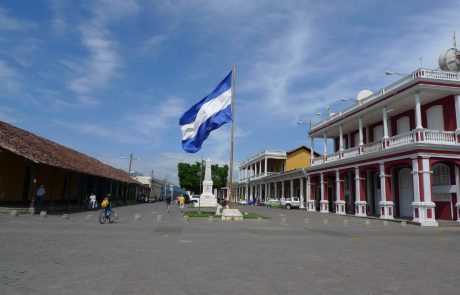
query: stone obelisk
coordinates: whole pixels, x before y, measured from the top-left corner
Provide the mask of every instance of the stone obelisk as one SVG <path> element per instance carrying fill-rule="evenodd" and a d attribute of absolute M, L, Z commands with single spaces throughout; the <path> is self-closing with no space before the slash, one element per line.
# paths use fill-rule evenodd
<path fill-rule="evenodd" d="M 210 159 L 206 159 L 205 173 L 205 177 L 203 183 L 203 191 L 200 197 L 200 204 L 195 203 L 195 207 L 201 206 L 202 207 L 217 207 L 217 199 L 212 192 L 213 190 L 213 184 L 211 172 L 211 163 Z"/>

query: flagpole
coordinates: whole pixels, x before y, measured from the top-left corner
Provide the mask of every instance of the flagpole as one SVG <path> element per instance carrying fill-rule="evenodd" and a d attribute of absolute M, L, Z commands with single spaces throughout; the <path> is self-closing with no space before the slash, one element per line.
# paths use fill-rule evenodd
<path fill-rule="evenodd" d="M 234 105 L 236 77 L 236 65 L 233 65 L 232 75 L 231 94 L 232 116 L 231 137 L 230 159 L 230 175 L 229 180 L 230 180 L 228 197 L 229 203 L 230 205 L 232 201 L 233 179 L 233 160 L 234 138 Z"/>

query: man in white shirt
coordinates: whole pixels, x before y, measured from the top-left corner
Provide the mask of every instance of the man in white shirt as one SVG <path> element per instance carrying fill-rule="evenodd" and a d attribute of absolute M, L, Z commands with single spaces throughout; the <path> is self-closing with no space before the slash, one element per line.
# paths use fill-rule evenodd
<path fill-rule="evenodd" d="M 94 192 L 93 192 L 90 197 L 90 209 L 95 209 L 96 207 L 96 196 Z"/>

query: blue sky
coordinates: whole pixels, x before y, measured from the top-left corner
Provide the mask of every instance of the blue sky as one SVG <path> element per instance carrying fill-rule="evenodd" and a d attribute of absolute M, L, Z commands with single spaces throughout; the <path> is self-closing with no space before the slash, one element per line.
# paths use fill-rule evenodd
<path fill-rule="evenodd" d="M 441 6 L 434 1 L 154 1 L 131 0 L 115 1 L 16 1 L 3 0 L 0 4 L 0 120 L 7 122 L 97 158 L 116 167 L 127 169 L 130 152 L 141 158 L 133 163 L 134 170 L 148 173 L 153 169 L 159 178 L 177 179 L 177 162 L 194 162 L 202 156 L 220 164 L 229 163 L 230 123 L 213 132 L 196 155 L 183 152 L 178 121 L 183 112 L 210 92 L 229 72 L 234 63 L 237 67 L 237 79 L 235 107 L 235 164 L 261 150 L 289 150 L 308 143 L 306 136 L 307 126 L 295 124 L 299 120 L 317 119 L 316 112 L 325 112 L 328 104 L 334 111 L 350 106 L 350 102 L 340 102 L 341 97 L 354 98 L 361 89 L 377 90 L 398 78 L 384 75 L 385 70 L 407 73 L 419 67 L 436 68 L 439 54 L 452 45 L 452 31 L 460 32 L 458 18 L 460 1 L 443 1 Z"/>

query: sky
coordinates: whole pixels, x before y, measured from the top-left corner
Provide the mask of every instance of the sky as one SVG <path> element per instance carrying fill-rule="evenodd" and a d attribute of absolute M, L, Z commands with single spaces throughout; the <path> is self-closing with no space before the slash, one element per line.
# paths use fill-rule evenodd
<path fill-rule="evenodd" d="M 132 169 L 149 175 L 153 169 L 156 178 L 177 181 L 177 163 L 210 158 L 213 163 L 230 164 L 230 123 L 211 133 L 199 153 L 191 154 L 182 151 L 179 118 L 187 109 L 207 95 L 236 66 L 235 125 L 234 165 L 263 150 L 290 150 L 311 143 L 307 137 L 308 125 L 296 123 L 319 119 L 316 113 L 327 113 L 328 104 L 335 111 L 350 107 L 352 102 L 342 102 L 341 98 L 355 98 L 359 91 L 365 89 L 375 91 L 397 80 L 398 76 L 384 76 L 386 70 L 402 73 L 409 73 L 421 67 L 436 69 L 439 54 L 452 46 L 452 32 L 460 30 L 458 15 L 460 1 L 443 1 L 441 5 L 434 1 L 287 1 L 235 0 L 230 1 L 178 0 L 174 1 L 120 0 L 63 1 L 55 0 L 1 0 L 0 5 L 0 120 L 44 137 L 96 158 L 117 168 L 128 169 L 130 153 L 139 159 L 132 161 Z M 314 149 L 321 150 L 319 139 Z"/>

